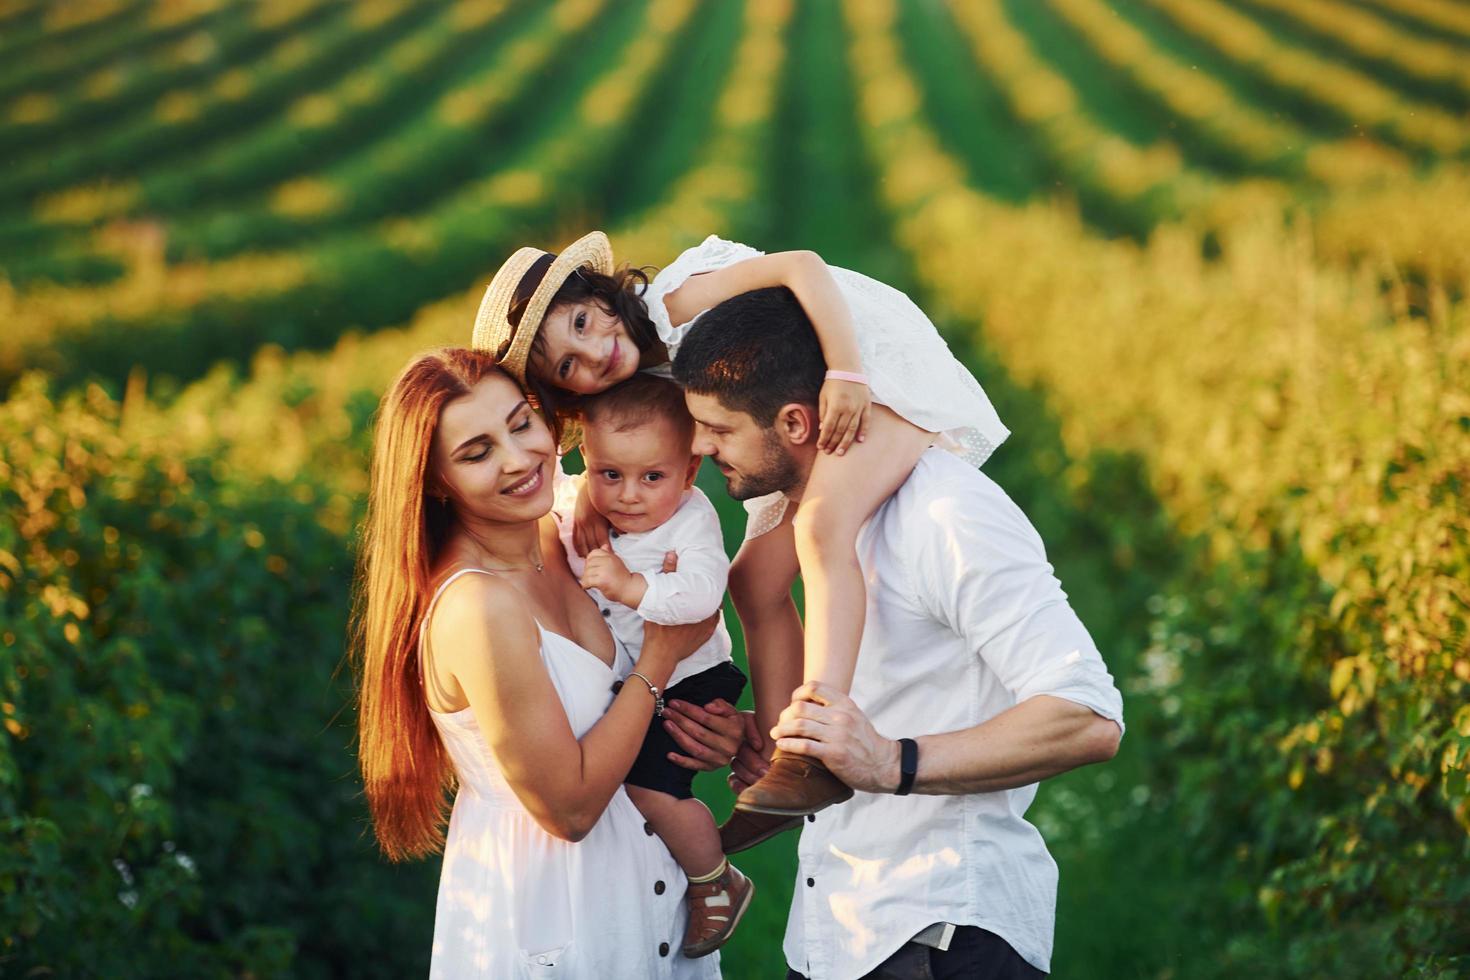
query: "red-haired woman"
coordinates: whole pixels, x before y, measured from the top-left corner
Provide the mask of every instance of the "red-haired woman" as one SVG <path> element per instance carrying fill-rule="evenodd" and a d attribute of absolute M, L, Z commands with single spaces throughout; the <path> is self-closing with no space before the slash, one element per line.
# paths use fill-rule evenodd
<path fill-rule="evenodd" d="M 594 602 L 571 575 L 550 518 L 557 441 L 551 428 L 489 354 L 448 348 L 415 357 L 383 398 L 376 430 L 370 503 L 362 547 L 355 638 L 358 656 L 360 762 L 378 842 L 395 861 L 444 849 L 431 967 L 433 977 L 717 977 L 718 956 L 686 961 L 678 952 L 685 931 L 680 870 L 621 788 L 673 667 L 708 638 L 714 626 L 650 627 L 637 663 L 617 647 Z M 741 724 L 731 710 L 720 733 L 705 731 L 706 762 L 727 761 L 739 744 Z M 446 793 L 457 785 L 453 808 L 444 834 Z"/>

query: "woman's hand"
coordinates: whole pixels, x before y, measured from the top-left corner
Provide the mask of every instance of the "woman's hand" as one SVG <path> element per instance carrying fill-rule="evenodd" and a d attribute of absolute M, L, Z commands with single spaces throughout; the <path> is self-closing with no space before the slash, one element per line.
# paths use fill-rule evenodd
<path fill-rule="evenodd" d="M 585 557 L 598 548 L 611 548 L 610 529 L 611 525 L 606 518 L 592 507 L 586 481 L 584 481 L 577 495 L 574 509 L 573 544 L 578 555 Z"/>
<path fill-rule="evenodd" d="M 666 625 L 650 622 L 644 623 L 644 642 L 638 662 L 638 670 L 643 673 L 654 672 L 661 676 L 654 682 L 662 686 L 679 662 L 691 655 L 712 637 L 722 613 L 718 610 L 705 620 L 692 624 Z"/>
<path fill-rule="evenodd" d="M 717 699 L 701 707 L 682 701 L 672 701 L 666 706 L 663 717 L 665 728 L 683 753 L 669 753 L 670 760 L 686 768 L 702 771 L 714 771 L 730 765 L 752 735 L 758 738 L 753 713 L 739 711 L 722 699 Z"/>
<path fill-rule="evenodd" d="M 774 750 L 768 739 L 763 739 L 759 732 L 754 712 L 744 712 L 742 716 L 745 726 L 745 739 L 731 762 L 731 771 L 727 776 L 727 783 L 732 791 L 737 795 L 760 779 L 770 767 L 769 755 Z"/>
<path fill-rule="evenodd" d="M 820 419 L 818 449 L 843 455 L 854 440 L 863 441 L 871 409 L 871 396 L 867 384 L 828 378 L 820 389 L 819 402 Z"/>

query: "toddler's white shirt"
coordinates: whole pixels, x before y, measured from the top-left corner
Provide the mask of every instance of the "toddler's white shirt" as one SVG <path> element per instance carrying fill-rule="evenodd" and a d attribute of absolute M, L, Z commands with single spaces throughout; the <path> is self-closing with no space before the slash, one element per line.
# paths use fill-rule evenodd
<path fill-rule="evenodd" d="M 641 652 L 644 622 L 669 625 L 699 622 L 722 607 L 731 562 L 725 552 L 719 518 L 710 500 L 695 486 L 686 493 L 678 509 L 664 524 L 648 531 L 625 534 L 613 532 L 612 549 L 631 572 L 644 575 L 648 588 L 636 610 L 610 599 L 596 589 L 588 590 L 634 662 Z M 560 478 L 553 514 L 571 571 L 580 579 L 586 561 L 576 553 L 573 543 L 573 503 L 585 477 L 581 474 Z M 711 638 L 676 668 L 666 687 L 692 675 L 731 660 L 731 640 L 722 618 Z M 673 551 L 678 555 L 678 570 L 669 574 L 661 571 L 666 552 Z"/>

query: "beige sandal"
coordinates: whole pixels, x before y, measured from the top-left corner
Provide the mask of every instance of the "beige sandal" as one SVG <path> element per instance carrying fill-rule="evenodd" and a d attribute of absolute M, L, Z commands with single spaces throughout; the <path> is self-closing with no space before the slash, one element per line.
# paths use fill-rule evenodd
<path fill-rule="evenodd" d="M 718 878 L 703 884 L 690 883 L 686 894 L 689 916 L 682 952 L 684 956 L 691 959 L 705 956 L 720 948 L 732 935 L 755 893 L 753 883 L 727 861 L 725 870 Z"/>

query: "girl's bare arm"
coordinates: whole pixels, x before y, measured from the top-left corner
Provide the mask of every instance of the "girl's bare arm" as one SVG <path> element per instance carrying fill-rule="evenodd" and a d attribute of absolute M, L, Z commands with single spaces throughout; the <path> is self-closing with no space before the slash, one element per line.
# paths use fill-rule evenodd
<path fill-rule="evenodd" d="M 663 299 L 672 325 L 679 326 L 706 310 L 733 296 L 761 288 L 784 286 L 791 290 L 813 323 L 829 369 L 860 372 L 862 367 L 850 311 L 827 265 L 816 252 L 802 250 L 774 253 L 737 262 L 723 268 L 691 277 Z"/>
<path fill-rule="evenodd" d="M 679 326 L 729 298 L 753 290 L 778 286 L 789 287 L 811 321 L 829 370 L 862 374 L 863 369 L 851 312 L 825 262 L 813 251 L 788 251 L 746 259 L 717 270 L 692 276 L 663 299 L 672 325 Z M 867 386 L 842 380 L 828 380 L 822 388 L 819 407 L 820 424 L 818 449 L 843 453 L 854 439 L 860 439 L 865 432 L 871 405 Z"/>

